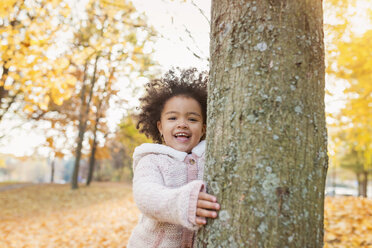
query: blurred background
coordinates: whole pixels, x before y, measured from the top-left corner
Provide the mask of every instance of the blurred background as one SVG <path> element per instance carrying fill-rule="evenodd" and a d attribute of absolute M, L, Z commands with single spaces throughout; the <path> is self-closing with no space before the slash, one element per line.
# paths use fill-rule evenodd
<path fill-rule="evenodd" d="M 137 131 L 135 117 L 139 103 L 138 99 L 143 93 L 144 84 L 173 67 L 196 67 L 202 70 L 208 70 L 210 17 L 210 1 L 196 0 L 179 1 L 175 0 L 128 1 L 124 0 L 2 0 L 0 6 L 0 191 L 24 187 L 29 184 L 52 183 L 56 185 L 70 184 L 74 188 L 94 182 L 130 182 L 132 176 L 131 163 L 133 150 L 139 144 L 151 141 Z M 372 0 L 324 0 L 324 23 L 326 51 L 326 104 L 328 135 L 329 166 L 326 191 L 326 196 L 356 196 L 372 198 L 372 184 L 368 177 L 372 170 Z M 372 225 L 366 230 L 372 234 Z"/>
<path fill-rule="evenodd" d="M 0 181 L 69 183 L 72 179 L 74 167 L 78 164 L 78 182 L 87 182 L 90 170 L 94 181 L 114 181 L 131 180 L 131 157 L 134 147 L 148 140 L 136 131 L 134 118 L 144 84 L 152 78 L 159 76 L 171 67 L 195 67 L 208 70 L 210 1 L 177 1 L 163 0 L 126 2 L 110 0 L 92 1 L 84 0 L 76 1 L 68 0 L 20 1 L 1 1 L 0 30 Z M 326 105 L 329 142 L 330 167 L 328 175 L 327 194 L 346 194 L 372 196 L 372 185 L 368 183 L 368 175 L 372 169 L 371 141 L 372 105 L 371 100 L 372 80 L 371 44 L 372 40 L 371 13 L 371 1 L 327 0 L 324 4 L 324 19 L 327 73 L 326 84 Z"/>
<path fill-rule="evenodd" d="M 89 172 L 94 168 L 93 179 L 99 181 L 119 181 L 131 179 L 131 158 L 134 147 L 145 142 L 152 142 L 136 131 L 134 116 L 139 103 L 138 99 L 143 93 L 143 85 L 151 79 L 159 76 L 172 67 L 197 67 L 201 70 L 208 70 L 209 36 L 209 2 L 155 1 L 69 1 L 2 1 L 0 15 L 1 55 L 0 68 L 0 181 L 67 183 L 71 181 L 75 164 L 79 165 L 77 181 L 87 183 Z"/>

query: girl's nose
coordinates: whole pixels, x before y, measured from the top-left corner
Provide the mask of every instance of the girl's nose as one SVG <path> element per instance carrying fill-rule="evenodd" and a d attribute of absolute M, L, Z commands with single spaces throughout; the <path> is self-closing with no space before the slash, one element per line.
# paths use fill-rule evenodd
<path fill-rule="evenodd" d="M 187 125 L 185 121 L 183 120 L 181 120 L 179 121 L 177 126 L 180 128 L 187 128 Z"/>

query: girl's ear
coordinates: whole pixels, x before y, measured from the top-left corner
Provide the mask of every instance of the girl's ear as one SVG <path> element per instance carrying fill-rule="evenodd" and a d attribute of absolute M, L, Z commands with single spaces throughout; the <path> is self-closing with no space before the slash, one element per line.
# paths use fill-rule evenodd
<path fill-rule="evenodd" d="M 200 141 L 206 139 L 206 124 L 203 124 L 202 129 L 202 135 L 200 139 Z"/>
<path fill-rule="evenodd" d="M 162 136 L 162 126 L 161 121 L 157 121 L 157 126 L 158 130 Z"/>

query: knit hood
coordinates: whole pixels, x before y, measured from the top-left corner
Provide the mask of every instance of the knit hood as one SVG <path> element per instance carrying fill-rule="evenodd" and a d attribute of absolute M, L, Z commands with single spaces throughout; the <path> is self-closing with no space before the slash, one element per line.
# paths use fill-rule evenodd
<path fill-rule="evenodd" d="M 168 146 L 161 144 L 145 143 L 135 148 L 133 155 L 133 169 L 135 169 L 140 159 L 147 155 L 152 154 L 158 154 L 167 155 L 179 161 L 183 162 L 188 154 L 188 153 L 180 151 L 179 151 Z M 198 145 L 193 148 L 191 152 L 197 156 L 200 157 L 204 154 L 205 150 L 206 143 L 203 139 Z"/>

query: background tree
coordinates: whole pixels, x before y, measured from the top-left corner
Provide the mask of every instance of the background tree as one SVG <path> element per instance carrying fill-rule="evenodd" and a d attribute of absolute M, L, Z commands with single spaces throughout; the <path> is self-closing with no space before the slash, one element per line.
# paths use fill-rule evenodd
<path fill-rule="evenodd" d="M 117 91 L 112 89 L 112 85 L 113 75 L 115 71 L 115 68 L 112 68 L 109 77 L 107 78 L 103 88 L 99 91 L 96 92 L 96 96 L 93 101 L 94 111 L 94 122 L 92 122 L 92 129 L 91 127 L 93 137 L 91 140 L 91 150 L 89 160 L 89 167 L 86 185 L 90 185 L 93 178 L 94 169 L 95 165 L 97 147 L 98 143 L 98 133 L 99 129 L 105 129 L 100 131 L 105 134 L 105 138 L 108 135 L 109 131 L 105 123 L 100 123 L 101 119 L 104 118 L 104 115 L 109 107 L 109 101 L 112 95 L 115 95 Z"/>
<path fill-rule="evenodd" d="M 371 83 L 372 77 L 372 64 L 369 57 L 372 53 L 372 49 L 370 45 L 370 41 L 372 37 L 372 29 L 360 36 L 353 35 L 350 42 L 340 42 L 338 46 L 340 50 L 340 55 L 337 60 L 338 70 L 334 72 L 337 77 L 348 80 L 348 86 L 344 91 L 347 97 L 346 105 L 342 108 L 336 125 L 339 127 L 346 136 L 344 140 L 349 147 L 347 157 L 351 155 L 359 161 L 354 161 L 355 168 L 351 167 L 354 171 L 358 171 L 357 178 L 359 185 L 359 195 L 366 197 L 367 195 L 368 174 L 372 172 L 372 126 L 371 128 L 372 118 L 371 110 L 372 102 L 372 87 Z M 351 165 L 350 160 L 346 158 L 346 161 L 340 163 Z"/>
<path fill-rule="evenodd" d="M 120 76 L 124 76 L 135 71 L 142 76 L 152 64 L 148 56 L 149 52 L 144 51 L 146 45 L 153 34 L 151 29 L 147 26 L 142 17 L 136 13 L 134 6 L 130 2 L 116 1 L 112 1 L 108 2 L 103 0 L 101 1 L 90 1 L 87 5 L 86 11 L 87 15 L 87 20 L 83 20 L 77 33 L 78 41 L 77 48 L 88 56 L 84 59 L 89 66 L 89 61 L 92 57 L 94 61 L 93 71 L 90 76 L 90 83 L 87 87 L 85 80 L 82 81 L 81 98 L 81 115 L 79 119 L 79 133 L 77 141 L 76 155 L 74 169 L 71 184 L 73 189 L 78 188 L 78 175 L 81 152 L 84 135 L 88 121 L 91 100 L 94 94 L 95 85 L 99 83 L 99 75 L 103 74 L 102 80 L 115 80 Z M 88 97 L 85 97 L 85 88 L 90 90 Z M 102 59 L 104 61 L 99 66 L 98 61 Z M 93 163 L 94 154 L 91 160 Z M 84 70 L 86 74 L 90 72 Z"/>
<path fill-rule="evenodd" d="M 150 75 L 148 68 L 154 64 L 149 56 L 152 52 L 151 43 L 154 32 L 146 23 L 143 15 L 138 13 L 130 2 L 119 1 L 90 1 L 86 4 L 85 9 L 81 10 L 78 18 L 74 17 L 62 20 L 67 27 L 64 35 L 71 38 L 64 39 L 66 48 L 61 61 L 57 61 L 59 68 L 68 68 L 69 75 L 73 77 L 75 83 L 68 87 L 69 99 L 55 103 L 51 101 L 32 107 L 28 117 L 35 120 L 50 121 L 52 129 L 65 133 L 72 128 L 78 132 L 76 144 L 65 143 L 75 150 L 75 164 L 72 179 L 72 188 L 77 188 L 80 160 L 82 156 L 89 151 L 88 145 L 91 144 L 91 175 L 93 171 L 93 166 L 95 158 L 95 152 L 100 143 L 105 144 L 103 132 L 108 134 L 106 112 L 115 105 L 120 105 L 121 98 L 118 94 L 119 90 L 126 81 L 134 81 L 140 77 Z M 48 92 L 45 97 L 51 97 L 54 92 Z M 46 80 L 53 81 L 52 77 L 47 77 Z M 129 92 L 134 87 L 128 87 Z M 92 177 L 88 175 L 89 183 Z M 61 93 L 66 91 L 60 88 Z"/>
<path fill-rule="evenodd" d="M 135 148 L 143 143 L 153 143 L 153 141 L 145 135 L 144 134 L 139 132 L 139 131 L 136 127 L 136 116 L 133 114 L 129 113 L 128 116 L 124 117 L 121 122 L 119 126 L 119 129 L 117 134 L 117 138 L 120 144 L 122 144 L 124 150 L 126 155 L 126 166 L 127 164 L 129 171 L 130 169 L 130 175 L 133 176 L 132 165 L 132 156 Z"/>
<path fill-rule="evenodd" d="M 328 34 L 327 65 L 327 72 L 331 77 L 330 83 L 342 83 L 346 85 L 344 92 L 345 99 L 339 113 L 332 116 L 333 122 L 328 128 L 336 130 L 331 132 L 331 142 L 337 144 L 341 147 L 335 157 L 338 163 L 355 172 L 359 186 L 359 194 L 362 196 L 367 196 L 367 191 L 368 175 L 372 170 L 372 131 L 370 123 L 372 123 L 372 115 L 370 110 L 372 103 L 372 87 L 371 83 L 372 77 L 372 64 L 370 60 L 370 56 L 372 52 L 370 41 L 372 37 L 372 29 L 367 29 L 362 32 L 357 33 L 353 27 L 352 19 L 361 14 L 356 7 L 357 2 L 348 0 L 340 1 L 326 1 L 327 6 L 332 6 L 332 12 L 328 13 L 333 15 L 333 22 L 325 26 Z M 370 4 L 364 8 L 368 11 L 366 25 L 371 24 L 372 17 L 371 12 L 372 5 Z"/>
<path fill-rule="evenodd" d="M 358 184 L 358 195 L 360 196 L 367 197 L 367 190 L 368 172 L 364 167 L 364 161 L 363 154 L 362 154 L 355 149 L 352 145 L 348 145 L 350 146 L 344 147 L 344 151 L 343 155 L 340 159 L 341 167 L 345 168 L 354 172 L 356 176 Z"/>
<path fill-rule="evenodd" d="M 216 0 L 212 2 L 210 58 L 211 62 L 208 108 L 207 154 L 206 159 L 205 177 L 210 193 L 216 195 L 221 205 L 219 216 L 200 231 L 197 247 L 323 247 L 323 224 L 324 190 L 327 167 L 327 134 L 325 124 L 324 101 L 324 58 L 322 4 L 320 1 L 282 1 L 236 2 Z"/>
<path fill-rule="evenodd" d="M 51 168 L 51 173 L 50 182 L 53 183 L 54 183 L 55 165 L 56 160 L 59 158 L 61 158 L 60 159 L 64 157 L 64 155 L 55 144 L 54 141 L 54 140 L 50 135 L 46 140 L 46 146 L 49 150 L 49 160 L 48 158 Z"/>
<path fill-rule="evenodd" d="M 61 39 L 61 34 L 66 31 L 66 25 L 59 20 L 63 18 L 68 18 L 70 14 L 69 6 L 62 0 L 52 1 L 10 1 L 1 1 L 0 6 L 0 36 L 1 40 L 0 51 L 0 121 L 11 110 L 18 112 L 24 111 L 30 113 L 34 112 L 38 108 L 46 109 L 50 101 L 60 104 L 72 94 L 70 90 L 76 79 L 71 75 L 68 60 L 64 58 L 63 52 L 54 52 L 56 41 Z"/>
<path fill-rule="evenodd" d="M 97 169 L 93 178 L 98 181 L 128 181 L 132 179 L 132 157 L 135 147 L 143 143 L 151 143 L 152 141 L 143 134 L 141 134 L 136 128 L 135 117 L 133 114 L 129 114 L 124 117 L 119 125 L 119 129 L 107 138 L 104 146 L 98 147 L 96 156 L 97 160 Z"/>

